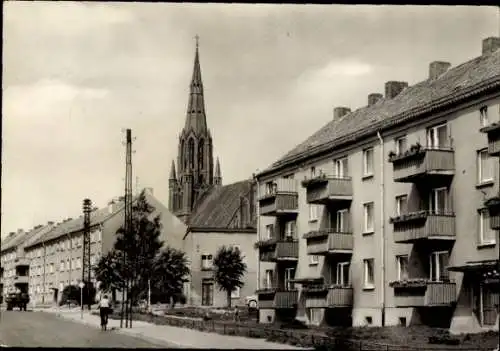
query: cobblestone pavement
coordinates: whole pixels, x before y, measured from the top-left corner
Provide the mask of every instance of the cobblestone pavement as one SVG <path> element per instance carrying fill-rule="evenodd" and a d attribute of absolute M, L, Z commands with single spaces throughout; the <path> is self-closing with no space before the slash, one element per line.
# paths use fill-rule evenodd
<path fill-rule="evenodd" d="M 250 338 L 224 335 L 199 331 L 186 328 L 182 328 L 165 325 L 155 325 L 147 322 L 137 321 L 133 321 L 133 328 L 124 329 L 119 329 L 120 321 L 110 319 L 107 327 L 112 329 L 111 333 L 133 335 L 155 343 L 166 343 L 178 348 L 205 348 L 228 349 L 276 349 L 303 350 L 305 349 L 287 345 L 269 342 L 263 339 Z M 92 315 L 85 310 L 82 320 L 80 310 L 76 309 L 44 309 L 44 313 L 59 314 L 60 318 L 64 318 L 98 328 L 100 323 L 99 317 Z"/>
<path fill-rule="evenodd" d="M 114 331 L 104 332 L 93 326 L 89 326 L 59 318 L 54 314 L 39 312 L 21 312 L 16 310 L 14 311 L 0 311 L 0 346 L 17 347 L 80 347 L 84 348 L 101 347 L 132 348 L 161 348 L 176 347 L 176 345 L 146 341 L 140 338 L 113 332 Z"/>

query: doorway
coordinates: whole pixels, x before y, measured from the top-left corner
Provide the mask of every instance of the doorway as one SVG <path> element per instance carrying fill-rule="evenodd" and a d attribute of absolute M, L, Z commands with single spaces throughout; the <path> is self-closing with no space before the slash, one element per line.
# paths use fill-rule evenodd
<path fill-rule="evenodd" d="M 202 305 L 205 306 L 211 306 L 213 305 L 214 291 L 214 285 L 213 281 L 209 280 L 203 280 L 202 283 Z"/>

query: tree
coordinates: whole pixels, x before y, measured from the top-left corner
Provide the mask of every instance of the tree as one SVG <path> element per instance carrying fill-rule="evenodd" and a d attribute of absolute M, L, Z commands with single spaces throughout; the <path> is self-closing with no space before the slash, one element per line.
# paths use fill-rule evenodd
<path fill-rule="evenodd" d="M 188 277 L 190 272 L 188 265 L 188 260 L 184 252 L 166 246 L 156 258 L 154 268 L 153 267 L 154 279 L 151 284 L 159 294 L 165 296 L 167 300 L 172 302 L 172 307 L 174 307 L 175 303 L 182 300 L 182 294 L 184 283 L 188 281 Z"/>
<path fill-rule="evenodd" d="M 246 264 L 243 262 L 243 258 L 238 248 L 222 246 L 218 251 L 214 259 L 214 270 L 215 280 L 221 291 L 225 291 L 227 295 L 227 306 L 231 308 L 231 294 L 236 288 L 240 288 L 245 284 L 242 280 L 247 268 Z"/>

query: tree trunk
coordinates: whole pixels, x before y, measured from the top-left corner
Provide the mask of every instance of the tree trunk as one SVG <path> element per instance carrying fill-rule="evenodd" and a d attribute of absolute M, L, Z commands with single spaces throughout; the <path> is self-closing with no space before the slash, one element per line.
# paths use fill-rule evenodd
<path fill-rule="evenodd" d="M 231 291 L 228 290 L 227 293 L 227 307 L 230 308 L 231 308 Z"/>

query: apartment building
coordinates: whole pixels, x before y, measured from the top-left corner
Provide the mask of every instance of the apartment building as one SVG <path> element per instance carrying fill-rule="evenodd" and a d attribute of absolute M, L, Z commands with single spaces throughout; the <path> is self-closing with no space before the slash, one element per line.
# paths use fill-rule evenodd
<path fill-rule="evenodd" d="M 257 176 L 258 182 L 259 287 L 258 292 L 260 321 L 264 323 L 290 318 L 304 319 L 311 324 L 337 324 L 359 326 L 380 326 L 422 324 L 450 327 L 452 331 L 498 330 L 498 279 L 492 279 L 499 266 L 499 211 L 490 219 L 494 206 L 484 200 L 498 196 L 499 180 L 498 154 L 498 124 L 500 120 L 500 38 L 485 38 L 481 56 L 454 67 L 443 61 L 430 62 L 428 79 L 411 86 L 401 81 L 385 82 L 385 95 L 374 93 L 369 95 L 367 105 L 354 111 L 345 107 L 335 108 L 332 121 Z"/>
<path fill-rule="evenodd" d="M 54 228 L 53 222 L 49 222 L 45 225 L 38 225 L 28 231 L 20 229 L 16 232 L 12 232 L 2 241 L 1 246 L 0 259 L 2 268 L 1 273 L 0 290 L 5 294 L 18 291 L 25 292 L 29 292 L 29 268 L 30 264 L 28 259 L 25 254 L 24 247 Z"/>
<path fill-rule="evenodd" d="M 254 295 L 257 285 L 257 257 L 254 246 L 257 231 L 255 209 L 255 184 L 253 180 L 246 180 L 227 185 L 215 187 L 200 201 L 191 217 L 184 240 L 184 250 L 189 258 L 191 274 L 190 280 L 186 285 L 185 293 L 190 305 L 203 306 L 225 307 L 227 303 L 227 297 L 225 292 L 220 290 L 214 279 L 213 262 L 219 248 L 223 246 L 230 247 L 237 247 L 240 251 L 248 268 L 244 277 L 244 286 L 233 291 L 231 295 L 231 305 L 245 305 L 245 297 Z"/>

